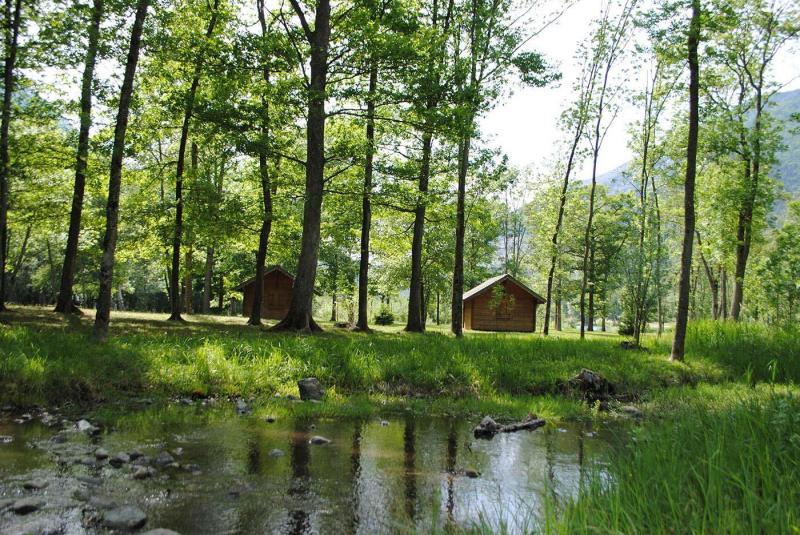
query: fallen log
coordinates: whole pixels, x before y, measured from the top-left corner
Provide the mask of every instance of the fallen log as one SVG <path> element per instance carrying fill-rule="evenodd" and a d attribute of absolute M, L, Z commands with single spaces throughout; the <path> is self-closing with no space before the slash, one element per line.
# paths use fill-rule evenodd
<path fill-rule="evenodd" d="M 475 438 L 492 439 L 495 434 L 500 433 L 510 433 L 525 430 L 532 431 L 545 425 L 545 420 L 539 418 L 535 415 L 529 414 L 520 422 L 504 425 L 496 423 L 491 417 L 487 416 L 483 418 L 479 425 L 475 427 L 473 433 Z"/>

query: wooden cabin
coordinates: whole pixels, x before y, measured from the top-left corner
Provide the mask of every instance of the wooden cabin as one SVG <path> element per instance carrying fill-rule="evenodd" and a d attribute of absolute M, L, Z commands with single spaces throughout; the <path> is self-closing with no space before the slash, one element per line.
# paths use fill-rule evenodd
<path fill-rule="evenodd" d="M 294 276 L 280 266 L 274 266 L 266 267 L 262 281 L 263 285 L 261 315 L 262 319 L 273 319 L 280 320 L 284 318 L 288 311 L 291 299 Z M 243 294 L 243 316 L 247 317 L 251 314 L 256 286 L 256 278 L 251 278 L 237 287 Z"/>
<path fill-rule="evenodd" d="M 465 329 L 488 331 L 505 331 L 534 332 L 536 328 L 536 314 L 537 306 L 546 302 L 544 298 L 507 273 L 487 280 L 464 294 L 463 299 L 463 324 Z"/>

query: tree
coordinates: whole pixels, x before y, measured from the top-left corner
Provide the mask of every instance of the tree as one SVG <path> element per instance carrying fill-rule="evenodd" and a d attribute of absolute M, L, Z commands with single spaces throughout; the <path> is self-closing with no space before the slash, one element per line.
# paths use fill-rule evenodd
<path fill-rule="evenodd" d="M 4 70 L 4 84 L 3 105 L 0 120 L 0 311 L 5 310 L 6 286 L 6 271 L 8 240 L 8 233 L 9 173 L 10 169 L 9 146 L 9 131 L 11 120 L 11 111 L 15 80 L 15 72 L 18 50 L 18 42 L 21 19 L 21 0 L 6 0 L 4 12 L 5 26 L 4 37 L 5 47 Z"/>
<path fill-rule="evenodd" d="M 680 276 L 678 290 L 678 306 L 673 344 L 670 358 L 674 361 L 683 361 L 685 353 L 686 330 L 688 321 L 690 282 L 692 267 L 692 257 L 695 228 L 695 191 L 699 122 L 699 95 L 700 73 L 698 52 L 701 30 L 701 11 L 700 0 L 692 0 L 691 5 L 692 12 L 688 32 L 688 60 L 690 80 L 689 89 L 689 125 L 686 155 L 686 166 L 684 186 L 684 210 L 683 241 L 680 264 Z"/>
<path fill-rule="evenodd" d="M 301 24 L 302 33 L 310 48 L 310 77 L 307 88 L 306 158 L 305 167 L 305 197 L 303 215 L 303 227 L 297 272 L 292 291 L 292 296 L 287 316 L 272 329 L 279 330 L 289 330 L 309 332 L 321 330 L 312 317 L 312 304 L 319 251 L 321 215 L 323 194 L 325 163 L 325 129 L 326 115 L 325 108 L 331 23 L 331 8 L 329 0 L 315 0 L 314 29 L 309 26 L 303 10 L 297 0 L 291 0 L 292 7 Z"/>
<path fill-rule="evenodd" d="M 100 32 L 100 25 L 104 9 L 104 0 L 93 0 L 90 23 L 87 30 L 88 38 L 81 88 L 80 107 L 80 125 L 75 170 L 75 179 L 67 243 L 62 267 L 61 280 L 55 312 L 72 313 L 80 311 L 73 303 L 73 289 L 75 266 L 77 256 L 86 179 L 86 170 L 88 162 L 90 128 L 92 123 L 92 89 Z"/>
<path fill-rule="evenodd" d="M 135 73 L 139 58 L 142 32 L 150 0 L 137 0 L 136 11 L 131 33 L 130 43 L 120 95 L 114 133 L 106 213 L 106 227 L 103 242 L 103 253 L 100 267 L 99 290 L 94 328 L 95 339 L 103 340 L 107 339 L 110 314 L 114 264 L 114 257 L 116 249 L 118 232 L 119 202 L 125 144 L 131 98 L 133 94 Z"/>

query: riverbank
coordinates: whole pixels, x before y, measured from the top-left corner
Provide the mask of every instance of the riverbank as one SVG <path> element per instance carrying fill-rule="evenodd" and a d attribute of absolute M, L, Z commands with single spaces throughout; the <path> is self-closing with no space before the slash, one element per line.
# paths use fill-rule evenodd
<path fill-rule="evenodd" d="M 563 401 L 563 384 L 585 367 L 598 372 L 615 384 L 618 392 L 638 399 L 665 387 L 734 381 L 800 380 L 800 363 L 791 356 L 800 354 L 800 337 L 793 333 L 757 326 L 706 323 L 694 324 L 689 332 L 686 364 L 668 362 L 669 340 L 647 337 L 642 351 L 621 348 L 621 336 L 596 332 L 583 342 L 569 332 L 546 338 L 538 334 L 503 334 L 469 333 L 461 340 L 442 333 L 410 334 L 393 327 L 366 334 L 329 327 L 323 335 L 309 336 L 277 334 L 244 325 L 244 318 L 191 316 L 186 323 L 166 323 L 162 314 L 116 313 L 110 341 L 101 345 L 90 338 L 92 315 L 69 319 L 42 308 L 14 307 L 0 318 L 7 324 L 0 326 L 0 401 L 5 404 L 28 405 L 70 402 L 92 404 L 133 397 L 241 397 L 269 401 L 297 393 L 296 380 L 308 376 L 318 377 L 328 390 L 324 407 L 303 410 L 349 411 L 366 405 L 412 407 L 433 401 L 445 411 L 461 406 L 483 411 L 487 405 L 516 417 L 529 406 L 543 413 L 580 413 L 580 404 Z"/>

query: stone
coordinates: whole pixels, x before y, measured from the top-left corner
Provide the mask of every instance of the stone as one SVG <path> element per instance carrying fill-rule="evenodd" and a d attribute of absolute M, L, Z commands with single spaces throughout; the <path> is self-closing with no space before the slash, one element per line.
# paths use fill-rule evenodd
<path fill-rule="evenodd" d="M 166 466 L 171 464 L 175 462 L 174 457 L 169 453 L 165 451 L 161 451 L 153 460 L 153 464 L 160 466 Z"/>
<path fill-rule="evenodd" d="M 188 472 L 196 472 L 200 471 L 200 467 L 198 464 L 194 463 L 189 463 L 182 466 L 183 470 L 187 471 Z"/>
<path fill-rule="evenodd" d="M 45 503 L 42 499 L 33 497 L 29 498 L 23 498 L 15 501 L 11 506 L 11 510 L 18 515 L 25 515 L 37 511 L 43 507 L 44 507 Z"/>
<path fill-rule="evenodd" d="M 632 405 L 620 406 L 619 411 L 631 417 L 636 418 L 642 418 L 644 415 L 642 411 L 638 408 Z"/>
<path fill-rule="evenodd" d="M 88 505 L 98 510 L 107 510 L 115 508 L 120 505 L 112 498 L 107 496 L 96 495 L 89 497 Z"/>
<path fill-rule="evenodd" d="M 606 401 L 613 398 L 616 390 L 615 385 L 599 374 L 589 369 L 583 368 L 580 372 L 567 383 L 568 390 L 575 390 L 579 391 L 587 402 L 593 403 L 597 401 Z"/>
<path fill-rule="evenodd" d="M 139 480 L 147 479 L 152 477 L 156 474 L 156 470 L 154 468 L 147 466 L 140 466 L 135 469 L 133 474 L 133 478 Z"/>
<path fill-rule="evenodd" d="M 481 475 L 479 471 L 476 470 L 471 468 L 468 468 L 464 470 L 464 475 L 470 478 L 477 478 Z"/>
<path fill-rule="evenodd" d="M 97 468 L 97 460 L 93 457 L 86 456 L 88 457 L 81 457 L 76 459 L 75 464 L 79 464 L 91 468 Z"/>
<path fill-rule="evenodd" d="M 265 420 L 267 423 L 275 423 L 276 421 L 276 417 L 272 415 L 270 415 L 266 417 Z"/>
<path fill-rule="evenodd" d="M 131 460 L 135 460 L 140 458 L 144 456 L 144 455 L 141 451 L 137 450 L 133 450 L 133 451 L 128 452 L 128 454 Z"/>
<path fill-rule="evenodd" d="M 112 529 L 129 530 L 134 530 L 143 526 L 147 520 L 147 516 L 139 507 L 128 505 L 111 509 L 105 512 L 103 516 L 103 524 L 107 527 Z"/>
<path fill-rule="evenodd" d="M 94 453 L 96 459 L 99 460 L 104 460 L 108 458 L 109 456 L 109 452 L 105 449 L 101 447 L 101 448 L 96 449 Z"/>
<path fill-rule="evenodd" d="M 250 412 L 250 408 L 248 404 L 243 400 L 241 399 L 237 399 L 235 403 L 236 407 L 237 414 L 241 415 Z"/>
<path fill-rule="evenodd" d="M 132 461 L 132 465 L 133 464 L 137 466 L 145 466 L 150 464 L 151 459 L 147 456 L 141 456 Z"/>
<path fill-rule="evenodd" d="M 121 466 L 130 462 L 130 456 L 126 453 L 120 452 L 113 456 L 108 460 L 110 465 L 116 468 L 122 467 Z"/>
<path fill-rule="evenodd" d="M 318 379 L 311 377 L 299 380 L 298 384 L 300 399 L 304 401 L 311 400 L 321 400 L 324 395 L 324 391 Z"/>
<path fill-rule="evenodd" d="M 172 450 L 172 454 L 177 457 L 177 456 L 181 456 L 183 454 L 184 450 L 182 447 L 178 447 Z"/>
<path fill-rule="evenodd" d="M 95 434 L 98 429 L 88 421 L 84 419 L 80 419 L 75 425 L 78 431 L 83 432 L 90 434 Z"/>
<path fill-rule="evenodd" d="M 380 420 L 380 425 L 384 427 L 388 426 L 389 424 L 390 423 L 386 420 Z"/>
<path fill-rule="evenodd" d="M 52 443 L 57 444 L 62 444 L 66 442 L 67 442 L 67 437 L 65 433 L 61 432 L 55 435 L 50 439 Z"/>
<path fill-rule="evenodd" d="M 285 455 L 285 453 L 283 450 L 275 448 L 275 449 L 270 450 L 269 455 L 269 456 L 274 457 L 280 457 Z"/>
<path fill-rule="evenodd" d="M 82 476 L 77 476 L 77 480 L 85 484 L 92 486 L 100 486 L 102 483 L 102 479 L 96 477 L 86 476 L 80 475 Z"/>
<path fill-rule="evenodd" d="M 12 436 L 6 435 L 0 435 L 0 444 L 7 444 L 11 443 L 14 440 Z"/>
<path fill-rule="evenodd" d="M 45 480 L 40 478 L 35 478 L 37 479 L 30 480 L 23 483 L 23 487 L 27 490 L 39 490 L 43 489 L 48 486 L 49 482 Z"/>
<path fill-rule="evenodd" d="M 16 500 L 14 499 L 0 499 L 0 512 L 4 511 L 5 509 L 9 508 L 14 504 Z"/>
<path fill-rule="evenodd" d="M 473 433 L 476 438 L 492 438 L 495 434 L 499 432 L 502 426 L 496 422 L 489 416 L 485 416 L 478 425 L 474 428 Z"/>
<path fill-rule="evenodd" d="M 326 445 L 331 443 L 331 440 L 322 436 L 313 436 L 309 441 L 310 444 L 315 445 Z"/>
<path fill-rule="evenodd" d="M 140 535 L 181 535 L 177 532 L 169 529 L 160 528 L 156 528 L 158 529 L 148 530 Z"/>

